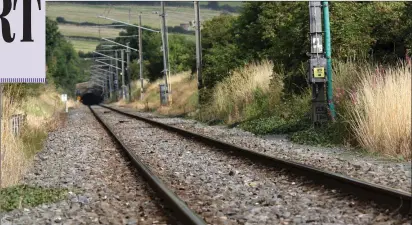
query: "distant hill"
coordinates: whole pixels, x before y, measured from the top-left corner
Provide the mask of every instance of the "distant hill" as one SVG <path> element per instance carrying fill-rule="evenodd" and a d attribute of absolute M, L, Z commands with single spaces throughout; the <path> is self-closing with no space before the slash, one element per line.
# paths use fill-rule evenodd
<path fill-rule="evenodd" d="M 52 20 L 56 20 L 63 35 L 66 36 L 78 51 L 89 52 L 95 49 L 98 44 L 101 37 L 111 37 L 118 36 L 119 32 L 125 29 L 122 27 L 99 27 L 99 25 L 112 25 L 116 24 L 114 21 L 98 18 L 98 15 L 104 15 L 119 20 L 137 24 L 138 20 L 138 15 L 142 14 L 142 24 L 151 28 L 160 30 L 160 18 L 158 13 L 160 10 L 160 2 L 133 2 L 129 1 L 115 2 L 93 2 L 89 1 L 81 2 L 47 2 L 46 15 Z M 185 36 L 190 40 L 194 39 L 194 30 L 189 24 L 194 18 L 193 2 L 166 2 L 167 21 L 168 31 L 171 33 L 178 33 Z M 200 2 L 201 6 L 200 13 L 201 21 L 208 20 L 223 13 L 238 14 L 222 9 L 228 6 L 237 8 L 241 6 L 242 2 Z"/>

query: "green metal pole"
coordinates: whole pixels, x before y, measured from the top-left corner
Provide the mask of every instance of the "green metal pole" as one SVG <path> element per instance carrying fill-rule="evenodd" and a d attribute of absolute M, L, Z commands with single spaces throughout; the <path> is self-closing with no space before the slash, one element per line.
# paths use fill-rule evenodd
<path fill-rule="evenodd" d="M 333 102 L 333 98 L 332 77 L 332 69 L 331 48 L 331 39 L 330 28 L 329 13 L 328 2 L 326 1 L 322 1 L 324 27 L 325 37 L 325 50 L 327 62 L 327 99 L 331 117 L 332 121 L 335 121 L 336 114 L 335 109 Z"/>

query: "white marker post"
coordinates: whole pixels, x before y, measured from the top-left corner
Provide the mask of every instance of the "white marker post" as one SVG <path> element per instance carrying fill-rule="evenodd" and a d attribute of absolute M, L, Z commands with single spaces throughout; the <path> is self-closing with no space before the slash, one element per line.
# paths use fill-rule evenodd
<path fill-rule="evenodd" d="M 61 97 L 62 100 L 65 104 L 65 112 L 68 113 L 67 100 L 67 94 L 62 94 Z"/>

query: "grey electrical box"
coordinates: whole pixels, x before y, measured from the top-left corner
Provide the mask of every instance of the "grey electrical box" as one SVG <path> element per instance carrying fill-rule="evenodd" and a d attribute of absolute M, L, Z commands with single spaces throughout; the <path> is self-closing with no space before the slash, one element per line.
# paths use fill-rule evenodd
<path fill-rule="evenodd" d="M 312 102 L 312 112 L 311 119 L 316 123 L 320 123 L 327 122 L 328 120 L 328 112 L 327 105 L 323 102 Z"/>
<path fill-rule="evenodd" d="M 308 78 L 310 83 L 322 83 L 326 82 L 327 77 L 326 74 L 326 64 L 327 66 L 326 58 L 321 57 L 319 58 L 313 58 L 309 59 L 309 76 Z"/>
<path fill-rule="evenodd" d="M 166 86 L 165 84 L 159 84 L 160 94 L 160 99 L 161 105 L 167 105 L 167 101 L 168 103 L 167 99 Z"/>

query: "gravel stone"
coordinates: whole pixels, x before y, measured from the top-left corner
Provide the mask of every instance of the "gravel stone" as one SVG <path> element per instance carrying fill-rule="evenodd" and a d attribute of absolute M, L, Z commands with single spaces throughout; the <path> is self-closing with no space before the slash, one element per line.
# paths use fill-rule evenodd
<path fill-rule="evenodd" d="M 0 224 L 26 225 L 31 224 L 124 224 L 126 220 L 128 224 L 151 224 L 155 222 L 161 224 L 171 224 L 169 217 L 150 188 L 134 169 L 130 168 L 129 163 L 116 146 L 103 128 L 96 120 L 87 107 L 83 106 L 77 109 L 70 110 L 65 126 L 49 134 L 42 152 L 38 153 L 22 182 L 26 184 L 48 188 L 69 188 L 67 198 L 59 202 L 41 205 L 31 208 L 18 209 L 5 213 L 0 213 Z"/>
<path fill-rule="evenodd" d="M 311 184 L 299 177 L 294 177 L 287 173 L 262 166 L 249 160 L 239 158 L 182 137 L 137 120 L 132 120 L 114 112 L 103 113 L 104 109 L 96 106 L 95 108 L 99 114 L 121 138 L 127 146 L 135 152 L 150 168 L 159 177 L 184 201 L 209 224 L 303 224 L 307 223 L 316 224 L 373 224 L 378 215 L 382 216 L 389 224 L 405 224 L 408 220 L 395 213 L 393 214 L 377 207 L 372 203 L 360 202 L 353 198 L 342 196 L 336 191 L 325 189 Z M 129 119 L 129 123 L 118 123 L 118 121 Z M 230 171 L 236 171 L 235 175 L 229 175 Z M 357 203 L 351 206 L 349 202 Z"/>
<path fill-rule="evenodd" d="M 412 169 L 412 165 L 411 161 L 405 162 L 400 162 L 387 158 L 363 154 L 358 151 L 344 147 L 335 147 L 331 148 L 310 146 L 295 144 L 288 140 L 285 135 L 272 135 L 260 136 L 235 128 L 230 129 L 225 126 L 208 126 L 194 120 L 179 118 L 167 118 L 149 113 L 136 112 L 136 110 L 118 107 L 113 107 L 138 115 L 204 135 L 239 146 L 265 154 L 297 162 L 336 173 L 338 173 L 362 180 L 380 185 L 386 186 L 406 192 L 411 193 L 411 184 L 412 178 L 411 173 Z"/>

